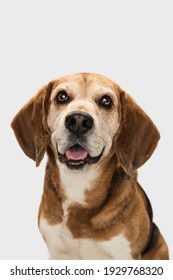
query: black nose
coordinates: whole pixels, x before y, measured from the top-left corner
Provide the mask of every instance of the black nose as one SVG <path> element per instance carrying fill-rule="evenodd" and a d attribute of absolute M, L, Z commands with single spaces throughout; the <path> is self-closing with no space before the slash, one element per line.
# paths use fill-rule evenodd
<path fill-rule="evenodd" d="M 76 134 L 81 134 L 85 133 L 92 128 L 93 124 L 93 118 L 87 113 L 79 111 L 75 111 L 67 115 L 66 119 L 65 120 L 65 125 L 67 129 Z"/>

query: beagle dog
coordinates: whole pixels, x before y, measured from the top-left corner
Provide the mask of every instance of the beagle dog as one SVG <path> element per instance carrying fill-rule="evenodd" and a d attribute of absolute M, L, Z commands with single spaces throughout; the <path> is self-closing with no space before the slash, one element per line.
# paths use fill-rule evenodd
<path fill-rule="evenodd" d="M 18 113 L 12 121 L 12 127 L 19 144 L 26 155 L 35 161 L 38 167 L 46 152 L 48 159 L 45 173 L 44 188 L 39 213 L 39 228 L 48 248 L 50 259 L 112 259 L 121 260 L 125 259 L 164 260 L 169 258 L 167 246 L 158 228 L 153 222 L 152 208 L 146 194 L 137 181 L 137 169 L 149 159 L 156 147 L 160 136 L 156 127 L 149 117 L 135 102 L 130 95 L 126 93 L 113 81 L 99 74 L 79 73 L 61 78 L 50 82 L 39 91 Z"/>

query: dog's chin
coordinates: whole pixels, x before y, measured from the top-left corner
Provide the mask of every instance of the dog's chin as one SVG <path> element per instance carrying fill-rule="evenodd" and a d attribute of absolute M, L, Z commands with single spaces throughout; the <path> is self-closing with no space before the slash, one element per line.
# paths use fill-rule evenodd
<path fill-rule="evenodd" d="M 84 169 L 84 167 L 88 165 L 95 164 L 100 160 L 103 154 L 104 150 L 104 147 L 101 152 L 98 156 L 93 157 L 89 155 L 89 154 L 83 147 L 78 144 L 76 144 L 71 147 L 63 154 L 58 151 L 58 157 L 60 162 L 66 165 L 67 168 L 71 170 L 80 170 Z"/>

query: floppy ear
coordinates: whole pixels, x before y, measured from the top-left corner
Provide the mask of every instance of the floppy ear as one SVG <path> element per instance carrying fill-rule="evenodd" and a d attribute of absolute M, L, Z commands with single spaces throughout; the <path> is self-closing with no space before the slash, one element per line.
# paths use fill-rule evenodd
<path fill-rule="evenodd" d="M 134 171 L 146 162 L 152 154 L 156 147 L 159 139 L 160 135 L 156 127 L 149 117 L 135 102 L 129 95 L 124 92 L 120 92 L 121 112 L 121 123 L 119 132 L 116 139 L 115 146 L 116 154 L 122 166 L 127 173 L 132 176 Z"/>
<path fill-rule="evenodd" d="M 36 166 L 40 166 L 39 165 L 46 151 L 47 146 L 50 138 L 49 131 L 47 124 L 47 117 L 50 99 L 49 98 L 52 88 L 53 82 L 51 82 L 45 86 L 19 111 L 12 121 L 11 125 L 13 129 L 18 142 L 25 154 L 36 162 Z"/>

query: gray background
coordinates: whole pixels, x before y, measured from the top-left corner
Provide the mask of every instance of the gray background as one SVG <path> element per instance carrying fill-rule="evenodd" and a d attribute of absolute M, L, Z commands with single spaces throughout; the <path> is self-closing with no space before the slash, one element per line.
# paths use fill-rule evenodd
<path fill-rule="evenodd" d="M 117 81 L 140 105 L 150 116 L 160 130 L 161 138 L 157 149 L 151 158 L 139 171 L 139 181 L 147 193 L 152 203 L 155 219 L 168 244 L 173 257 L 173 224 L 172 220 L 173 210 L 172 161 L 173 151 L 172 147 L 173 139 L 172 127 L 173 115 L 172 95 L 173 91 L 173 58 L 172 54 L 173 46 L 172 41 L 173 27 L 171 1 L 138 1 L 95 0 L 51 1 L 40 0 L 34 1 L 7 0 L 0 3 L 0 26 L 1 30 L 0 45 L 1 96 L 0 101 L 0 155 L 1 159 L 0 202 L 0 259 L 48 259 L 47 249 L 37 228 L 37 214 L 42 192 L 44 173 L 46 158 L 42 163 L 40 167 L 36 168 L 34 162 L 25 156 L 19 147 L 10 127 L 11 120 L 17 112 L 38 90 L 42 86 L 50 80 L 60 76 L 81 71 L 101 73 Z"/>

